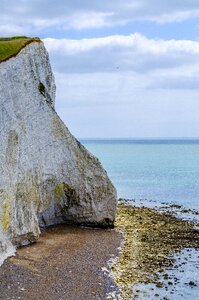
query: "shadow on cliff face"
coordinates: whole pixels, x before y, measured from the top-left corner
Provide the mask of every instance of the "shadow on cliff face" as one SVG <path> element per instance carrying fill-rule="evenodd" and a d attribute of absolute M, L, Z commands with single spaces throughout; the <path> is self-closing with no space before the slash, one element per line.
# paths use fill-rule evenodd
<path fill-rule="evenodd" d="M 110 228 L 114 228 L 114 223 L 112 219 L 107 217 L 101 218 L 99 222 L 96 215 L 96 222 L 91 214 L 95 214 L 95 209 L 93 208 L 94 204 L 93 200 L 89 194 L 85 192 L 84 201 L 86 203 L 82 203 L 79 195 L 77 191 L 71 186 L 65 182 L 55 184 L 54 183 L 55 187 L 52 193 L 54 197 L 51 205 L 45 210 L 39 214 L 39 224 L 41 228 L 45 228 L 53 225 L 60 224 L 76 225 L 97 228 L 102 228 L 106 229 Z M 85 217 L 83 212 L 82 214 L 82 206 L 89 206 L 85 210 Z M 92 218 L 92 221 L 89 222 L 89 214 Z M 108 210 L 107 215 L 108 217 Z M 99 197 L 100 200 L 100 194 Z"/>

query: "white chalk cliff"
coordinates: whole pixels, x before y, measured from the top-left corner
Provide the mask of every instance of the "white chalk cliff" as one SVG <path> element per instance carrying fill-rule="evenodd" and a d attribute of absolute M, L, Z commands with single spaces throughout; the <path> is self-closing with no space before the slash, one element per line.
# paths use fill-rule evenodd
<path fill-rule="evenodd" d="M 82 146 L 71 134 L 57 114 L 54 107 L 55 101 L 55 84 L 47 52 L 42 42 L 32 42 L 20 51 L 18 55 L 0 64 L 0 264 L 7 255 L 13 254 L 14 246 L 24 245 L 34 241 L 38 238 L 41 226 L 63 223 L 72 223 L 90 225 L 111 225 L 114 221 L 116 210 L 116 191 L 99 161 Z"/>

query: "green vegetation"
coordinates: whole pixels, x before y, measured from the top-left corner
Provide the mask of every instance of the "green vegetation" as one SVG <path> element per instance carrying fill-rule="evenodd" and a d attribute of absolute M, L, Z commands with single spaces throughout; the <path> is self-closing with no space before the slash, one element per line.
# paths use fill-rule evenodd
<path fill-rule="evenodd" d="M 65 187 L 65 183 L 60 183 L 58 184 L 57 184 L 54 190 L 55 194 L 58 198 L 63 198 L 65 195 L 65 190 L 64 192 Z"/>
<path fill-rule="evenodd" d="M 20 51 L 23 48 L 27 45 L 33 42 L 40 42 L 42 41 L 38 38 L 31 38 L 24 36 L 17 36 L 13 37 L 6 38 L 0 38 L 0 63 L 7 60 L 12 57 L 16 56 Z"/>
<path fill-rule="evenodd" d="M 10 196 L 7 196 L 7 197 L 4 202 L 1 208 L 2 208 L 2 228 L 5 233 L 8 230 L 10 218 L 10 214 L 11 200 L 12 200 Z"/>

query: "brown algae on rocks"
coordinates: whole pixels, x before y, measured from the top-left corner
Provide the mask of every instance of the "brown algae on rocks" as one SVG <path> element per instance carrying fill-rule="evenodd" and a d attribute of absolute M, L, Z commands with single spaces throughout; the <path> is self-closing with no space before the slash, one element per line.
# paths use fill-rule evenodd
<path fill-rule="evenodd" d="M 139 290 L 133 289 L 140 284 L 152 284 L 161 289 L 164 281 L 169 279 L 167 274 L 163 271 L 173 267 L 174 260 L 171 256 L 186 248 L 199 248 L 199 232 L 195 227 L 195 223 L 190 222 L 176 218 L 170 214 L 166 213 L 160 213 L 154 209 L 142 207 L 137 207 L 125 205 L 119 205 L 116 221 L 116 227 L 123 232 L 125 241 L 121 254 L 117 261 L 112 267 L 112 275 L 120 288 L 122 299 L 132 299 L 137 298 L 139 294 Z"/>

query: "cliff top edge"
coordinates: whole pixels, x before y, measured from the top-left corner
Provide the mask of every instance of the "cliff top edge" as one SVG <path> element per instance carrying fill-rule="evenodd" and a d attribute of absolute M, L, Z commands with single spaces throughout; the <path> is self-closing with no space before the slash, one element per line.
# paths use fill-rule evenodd
<path fill-rule="evenodd" d="M 36 37 L 30 38 L 31 37 L 21 36 L 17 36 L 13 37 L 4 37 L 0 38 L 0 63 L 8 60 L 13 57 L 14 57 L 25 47 L 29 44 L 33 42 L 36 42 L 40 43 L 41 42 L 40 38 Z"/>

